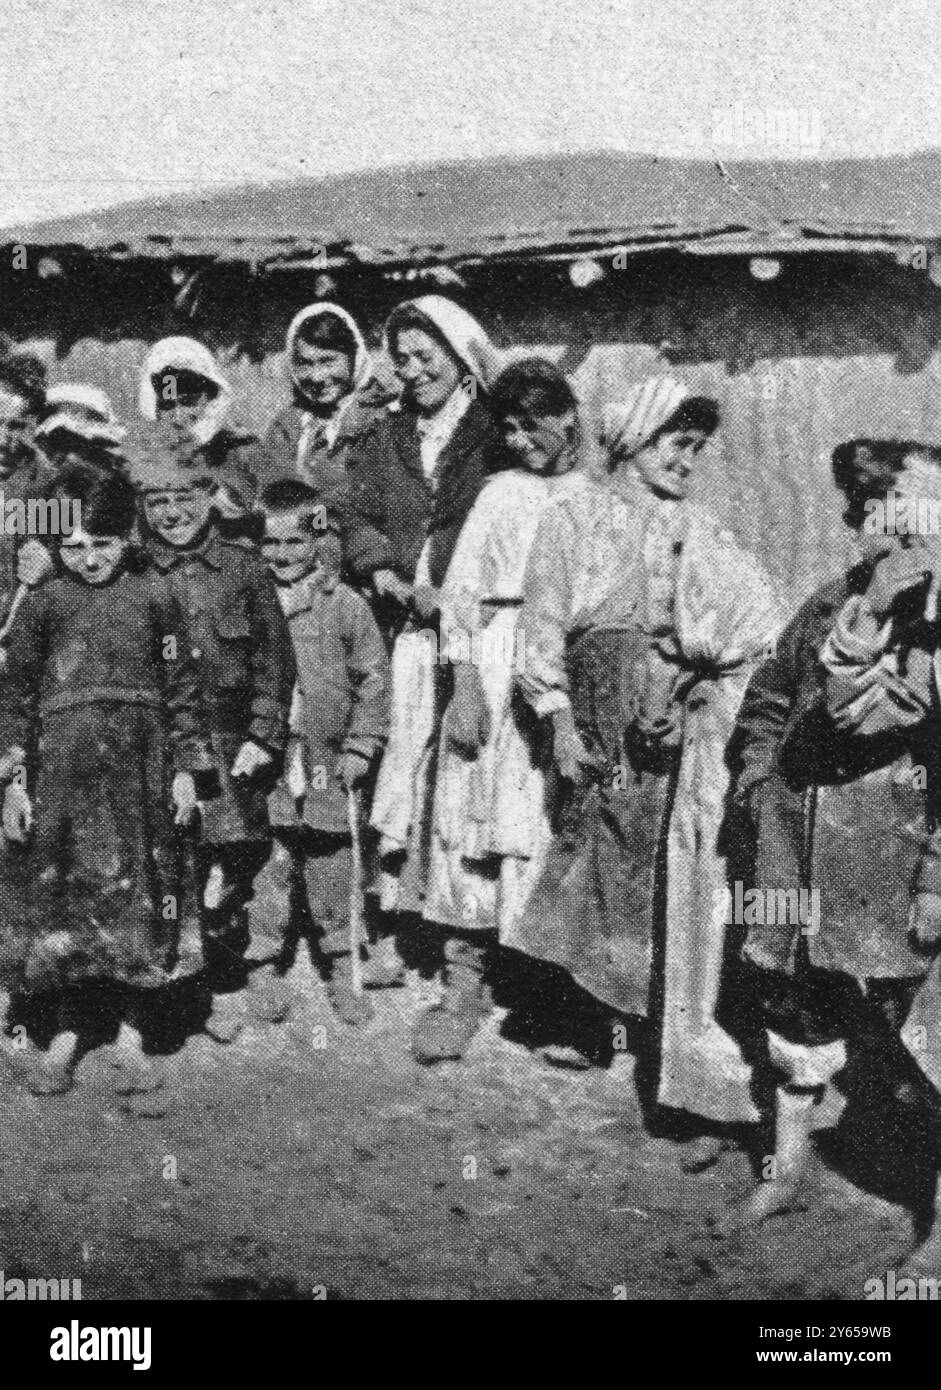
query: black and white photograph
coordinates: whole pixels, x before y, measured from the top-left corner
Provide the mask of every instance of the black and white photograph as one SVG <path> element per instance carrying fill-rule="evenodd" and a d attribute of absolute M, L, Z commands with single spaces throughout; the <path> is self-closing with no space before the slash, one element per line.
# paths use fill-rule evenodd
<path fill-rule="evenodd" d="M 887 1303 L 938 1301 L 941 1264 L 941 28 L 927 0 L 317 0 L 4 0 L 0 48 L 0 1318 L 13 1334 L 17 1304 L 53 1303 L 45 1363 L 122 1360 L 147 1371 L 174 1350 L 145 1305 L 278 1302 L 628 1302 L 635 1330 L 655 1302 L 757 1306 L 747 1361 L 891 1362 Z"/>

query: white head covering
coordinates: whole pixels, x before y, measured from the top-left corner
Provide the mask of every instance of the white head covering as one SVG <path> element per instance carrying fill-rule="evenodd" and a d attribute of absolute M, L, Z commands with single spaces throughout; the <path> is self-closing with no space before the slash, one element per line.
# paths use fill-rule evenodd
<path fill-rule="evenodd" d="M 347 310 L 332 302 L 316 302 L 301 309 L 292 320 L 286 333 L 286 357 L 287 369 L 293 386 L 303 396 L 303 390 L 294 374 L 293 357 L 296 340 L 302 327 L 318 317 L 332 317 L 340 320 L 350 332 L 355 344 L 355 354 L 353 368 L 353 389 L 361 387 L 370 376 L 373 364 L 360 328 Z"/>
<path fill-rule="evenodd" d="M 172 370 L 185 371 L 198 375 L 217 387 L 217 393 L 194 428 L 193 435 L 200 444 L 207 444 L 219 431 L 230 407 L 232 388 L 221 372 L 209 348 L 194 339 L 184 336 L 172 336 L 160 340 L 151 347 L 142 366 L 139 393 L 139 409 L 145 420 L 154 421 L 157 417 L 157 397 L 152 378 Z"/>
<path fill-rule="evenodd" d="M 941 502 L 941 467 L 929 458 L 919 454 L 914 450 L 906 458 L 905 465 L 898 475 L 893 485 L 897 492 L 913 499 L 925 499 L 932 502 Z"/>
<path fill-rule="evenodd" d="M 37 437 L 47 437 L 61 429 L 81 438 L 115 446 L 123 441 L 127 432 L 120 422 L 106 393 L 99 388 L 87 383 L 58 383 L 48 388 L 46 395 L 47 406 L 52 408 L 51 413 L 36 429 Z"/>
<path fill-rule="evenodd" d="M 676 378 L 665 376 L 651 376 L 631 388 L 622 402 L 605 406 L 602 411 L 601 443 L 609 453 L 628 458 L 633 457 L 692 394 L 689 388 Z"/>
<path fill-rule="evenodd" d="M 414 309 L 429 320 L 457 358 L 480 383 L 485 390 L 491 386 L 502 366 L 500 354 L 479 322 L 461 306 L 444 296 L 426 295 L 399 304 L 391 317 L 406 307 Z M 386 350 L 390 351 L 387 322 L 385 337 Z"/>

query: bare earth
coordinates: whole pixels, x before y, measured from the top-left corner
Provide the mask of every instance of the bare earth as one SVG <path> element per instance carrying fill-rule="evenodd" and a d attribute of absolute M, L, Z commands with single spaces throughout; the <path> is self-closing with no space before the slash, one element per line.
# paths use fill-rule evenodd
<path fill-rule="evenodd" d="M 81 1277 L 83 1297 L 163 1299 L 277 1298 L 444 1299 L 629 1299 L 861 1298 L 865 1279 L 896 1267 L 910 1241 L 911 1221 L 904 1209 L 823 1168 L 809 1211 L 771 1222 L 757 1235 L 721 1238 L 712 1224 L 727 1197 L 744 1188 L 750 1169 L 741 1153 L 726 1153 L 711 1173 L 683 1175 L 678 1145 L 645 1135 L 633 1092 L 633 1058 L 622 1053 L 607 1072 L 562 1073 L 499 1036 L 499 1014 L 478 1037 L 466 1062 L 422 1069 L 408 1054 L 408 1026 L 421 1006 L 418 986 L 372 995 L 378 1016 L 357 1032 L 337 1024 L 306 958 L 290 976 L 297 999 L 287 1024 L 253 1024 L 228 1048 L 199 1035 L 166 1061 L 169 1085 L 160 1098 L 122 1100 L 113 1093 L 108 1048 L 84 1058 L 73 1093 L 59 1098 L 35 1099 L 7 1072 L 0 1083 L 0 1267 L 11 1277 Z M 311 1046 L 324 1027 L 326 1047 Z"/>

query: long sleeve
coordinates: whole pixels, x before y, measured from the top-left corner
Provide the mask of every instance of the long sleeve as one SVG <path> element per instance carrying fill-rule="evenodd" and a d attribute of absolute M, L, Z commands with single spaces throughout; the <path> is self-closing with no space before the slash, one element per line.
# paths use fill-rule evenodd
<path fill-rule="evenodd" d="M 343 751 L 359 753 L 371 759 L 386 741 L 389 724 L 389 662 L 382 636 L 370 609 L 357 593 L 344 594 L 343 612 L 344 626 L 344 643 L 347 653 L 347 666 L 352 686 L 352 705 L 349 723 L 343 742 Z"/>
<path fill-rule="evenodd" d="M 804 627 L 803 610 L 783 632 L 774 653 L 753 672 L 741 703 L 732 749 L 734 761 L 734 799 L 740 805 L 747 806 L 755 789 L 774 775 L 778 753 L 797 690 L 797 656 Z"/>
<path fill-rule="evenodd" d="M 20 608 L 8 638 L 6 653 L 6 663 L 0 678 L 0 763 L 16 762 L 34 752 L 38 733 L 40 688 L 48 650 L 48 589 L 29 591 Z"/>
<path fill-rule="evenodd" d="M 380 458 L 380 445 L 373 431 L 368 431 L 364 438 L 351 451 L 348 466 L 351 479 L 344 491 L 341 524 L 345 564 L 359 583 L 367 582 L 372 574 L 379 569 L 394 568 L 394 547 L 386 531 L 385 473 Z"/>
<path fill-rule="evenodd" d="M 694 511 L 680 559 L 675 606 L 676 631 L 683 659 L 691 666 L 703 666 L 724 675 L 752 666 L 769 650 L 780 628 L 778 607 L 768 577 L 755 558 L 736 543 L 730 533 L 718 528 L 712 520 Z"/>
<path fill-rule="evenodd" d="M 288 739 L 288 726 L 296 673 L 296 666 L 289 628 L 268 573 L 259 566 L 257 582 L 252 586 L 252 639 L 251 656 L 252 678 L 251 720 L 247 736 L 277 753 L 283 753 Z"/>
<path fill-rule="evenodd" d="M 155 592 L 151 610 L 154 665 L 163 673 L 163 687 L 170 726 L 170 741 L 176 771 L 202 772 L 210 770 L 214 765 L 200 688 L 199 674 L 186 637 L 184 614 L 172 587 L 165 579 L 154 581 Z"/>
<path fill-rule="evenodd" d="M 476 638 L 481 626 L 481 607 L 484 553 L 491 526 L 495 521 L 485 492 L 478 500 L 463 527 L 442 587 L 440 627 L 442 655 L 453 662 L 470 661 L 476 648 Z"/>
<path fill-rule="evenodd" d="M 868 736 L 908 728 L 920 722 L 931 708 L 933 674 L 929 654 L 914 648 L 908 657 L 906 677 L 901 676 L 892 648 L 893 633 L 891 620 L 881 624 L 876 620 L 864 596 L 853 595 L 843 606 L 821 651 L 827 712 L 838 730 Z"/>
<path fill-rule="evenodd" d="M 546 716 L 569 706 L 569 684 L 565 661 L 566 643 L 574 614 L 574 541 L 571 520 L 562 507 L 549 507 L 540 521 L 525 572 L 515 677 L 518 689 L 537 715 Z"/>

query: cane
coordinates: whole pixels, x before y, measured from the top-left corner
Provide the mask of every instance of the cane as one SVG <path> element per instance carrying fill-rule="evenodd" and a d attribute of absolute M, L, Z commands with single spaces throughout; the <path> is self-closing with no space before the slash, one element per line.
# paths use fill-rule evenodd
<path fill-rule="evenodd" d="M 0 645 L 4 642 L 8 636 L 21 606 L 28 592 L 30 586 L 24 583 L 19 583 L 6 618 L 0 629 Z"/>
<path fill-rule="evenodd" d="M 350 890 L 349 921 L 351 960 L 351 983 L 352 993 L 357 996 L 363 994 L 362 966 L 360 955 L 360 945 L 365 936 L 363 924 L 363 884 L 364 876 L 360 835 L 359 796 L 353 788 L 347 788 L 348 821 L 352 845 L 352 869 Z"/>

